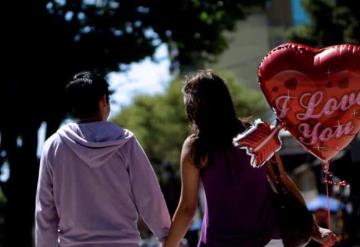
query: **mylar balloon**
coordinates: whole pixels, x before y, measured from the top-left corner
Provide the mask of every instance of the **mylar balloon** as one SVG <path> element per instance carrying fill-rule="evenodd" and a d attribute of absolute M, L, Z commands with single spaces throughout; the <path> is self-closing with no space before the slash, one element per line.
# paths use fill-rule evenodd
<path fill-rule="evenodd" d="M 278 122 L 294 136 L 306 149 L 326 163 L 351 142 L 360 129 L 360 47 L 348 44 L 337 45 L 321 49 L 317 49 L 294 43 L 287 43 L 272 50 L 269 54 L 265 56 L 259 67 L 258 74 L 261 88 L 269 104 L 278 118 Z"/>

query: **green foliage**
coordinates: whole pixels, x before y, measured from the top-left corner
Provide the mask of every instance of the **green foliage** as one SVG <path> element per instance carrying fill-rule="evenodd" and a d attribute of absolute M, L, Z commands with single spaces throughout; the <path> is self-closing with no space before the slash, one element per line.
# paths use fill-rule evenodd
<path fill-rule="evenodd" d="M 183 105 L 183 99 L 181 91 L 181 80 L 174 80 L 168 87 L 164 94 L 151 96 L 141 95 L 135 97 L 132 104 L 124 108 L 119 115 L 112 120 L 121 126 L 128 128 L 134 132 L 146 151 L 151 161 L 156 164 L 164 162 L 169 162 L 173 164 L 177 164 L 179 159 L 179 153 L 183 142 L 188 134 L 187 121 Z"/>
<path fill-rule="evenodd" d="M 360 25 L 359 21 L 360 17 L 360 9 L 356 6 L 358 5 L 357 1 L 345 0 L 341 1 L 329 0 L 303 0 L 302 2 L 305 9 L 309 14 L 311 19 L 310 23 L 290 30 L 288 35 L 291 40 L 297 42 L 304 43 L 309 45 L 322 47 L 342 43 L 359 43 L 360 39 Z"/>
<path fill-rule="evenodd" d="M 181 80 L 177 79 L 170 83 L 163 94 L 150 96 L 144 95 L 140 95 L 134 98 L 133 102 L 122 110 L 120 114 L 113 119 L 114 122 L 133 131 L 143 146 L 153 164 L 157 165 L 165 163 L 170 163 L 174 165 L 178 165 L 182 143 L 189 134 L 189 126 L 185 112 L 183 101 L 183 96 L 181 92 L 182 84 Z M 233 99 L 238 115 L 242 117 L 250 115 L 257 116 L 265 112 L 265 105 L 262 96 L 257 92 L 249 89 L 235 81 L 229 74 L 223 73 L 221 75 L 226 81 Z"/>
<path fill-rule="evenodd" d="M 223 32 L 234 30 L 236 21 L 244 18 L 250 6 L 258 5 L 264 2 L 263 0 L 244 0 L 240 1 L 226 0 L 209 0 L 205 1 L 185 0 L 159 0 L 155 1 L 135 0 L 65 1 L 49 0 L 47 6 L 48 11 L 55 20 L 68 30 L 68 36 L 73 39 L 76 49 L 86 56 L 86 52 L 91 52 L 93 56 L 88 56 L 81 62 L 90 65 L 96 61 L 98 66 L 105 66 L 101 69 L 116 69 L 118 62 L 127 63 L 140 60 L 146 56 L 151 56 L 158 45 L 162 43 L 168 43 L 171 51 L 173 63 L 190 64 L 206 60 L 214 60 L 227 46 L 227 41 Z M 99 60 L 106 63 L 100 64 Z"/>

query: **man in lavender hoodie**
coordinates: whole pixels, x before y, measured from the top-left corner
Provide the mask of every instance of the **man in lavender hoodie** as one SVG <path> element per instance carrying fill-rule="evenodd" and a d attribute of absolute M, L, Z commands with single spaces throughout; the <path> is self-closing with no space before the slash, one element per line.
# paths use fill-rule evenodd
<path fill-rule="evenodd" d="M 37 247 L 69 246 L 84 247 L 128 247 L 139 246 L 140 238 L 137 225 L 139 215 L 161 242 L 167 235 L 170 224 L 169 214 L 155 174 L 145 153 L 133 134 L 129 131 L 106 121 L 109 114 L 109 94 L 108 85 L 104 78 L 89 72 L 78 73 L 67 86 L 68 99 L 75 116 L 79 118 L 79 122 L 66 125 L 62 127 L 45 142 L 41 158 L 36 200 L 36 207 L 35 218 L 36 222 L 35 237 Z"/>

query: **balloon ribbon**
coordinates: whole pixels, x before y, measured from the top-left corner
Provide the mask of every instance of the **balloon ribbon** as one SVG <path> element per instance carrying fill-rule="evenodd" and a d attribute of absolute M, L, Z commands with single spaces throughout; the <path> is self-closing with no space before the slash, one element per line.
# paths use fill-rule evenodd
<path fill-rule="evenodd" d="M 333 176 L 333 175 L 329 170 L 329 163 L 330 162 L 326 161 L 323 163 L 324 181 L 326 191 L 327 203 L 327 214 L 328 228 L 331 229 L 331 219 L 330 204 L 329 185 L 335 185 L 343 187 L 347 186 L 349 184 L 345 181 L 334 181 Z"/>

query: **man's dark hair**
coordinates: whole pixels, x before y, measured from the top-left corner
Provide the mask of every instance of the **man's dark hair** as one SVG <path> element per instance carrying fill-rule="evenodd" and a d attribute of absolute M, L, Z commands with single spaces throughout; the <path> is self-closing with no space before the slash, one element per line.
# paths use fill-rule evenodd
<path fill-rule="evenodd" d="M 80 118 L 86 118 L 91 117 L 99 111 L 99 101 L 105 94 L 108 102 L 109 102 L 109 86 L 107 82 L 103 77 L 98 74 L 86 71 L 76 74 L 70 82 L 66 86 L 66 92 L 69 106 L 72 110 L 73 116 Z"/>

